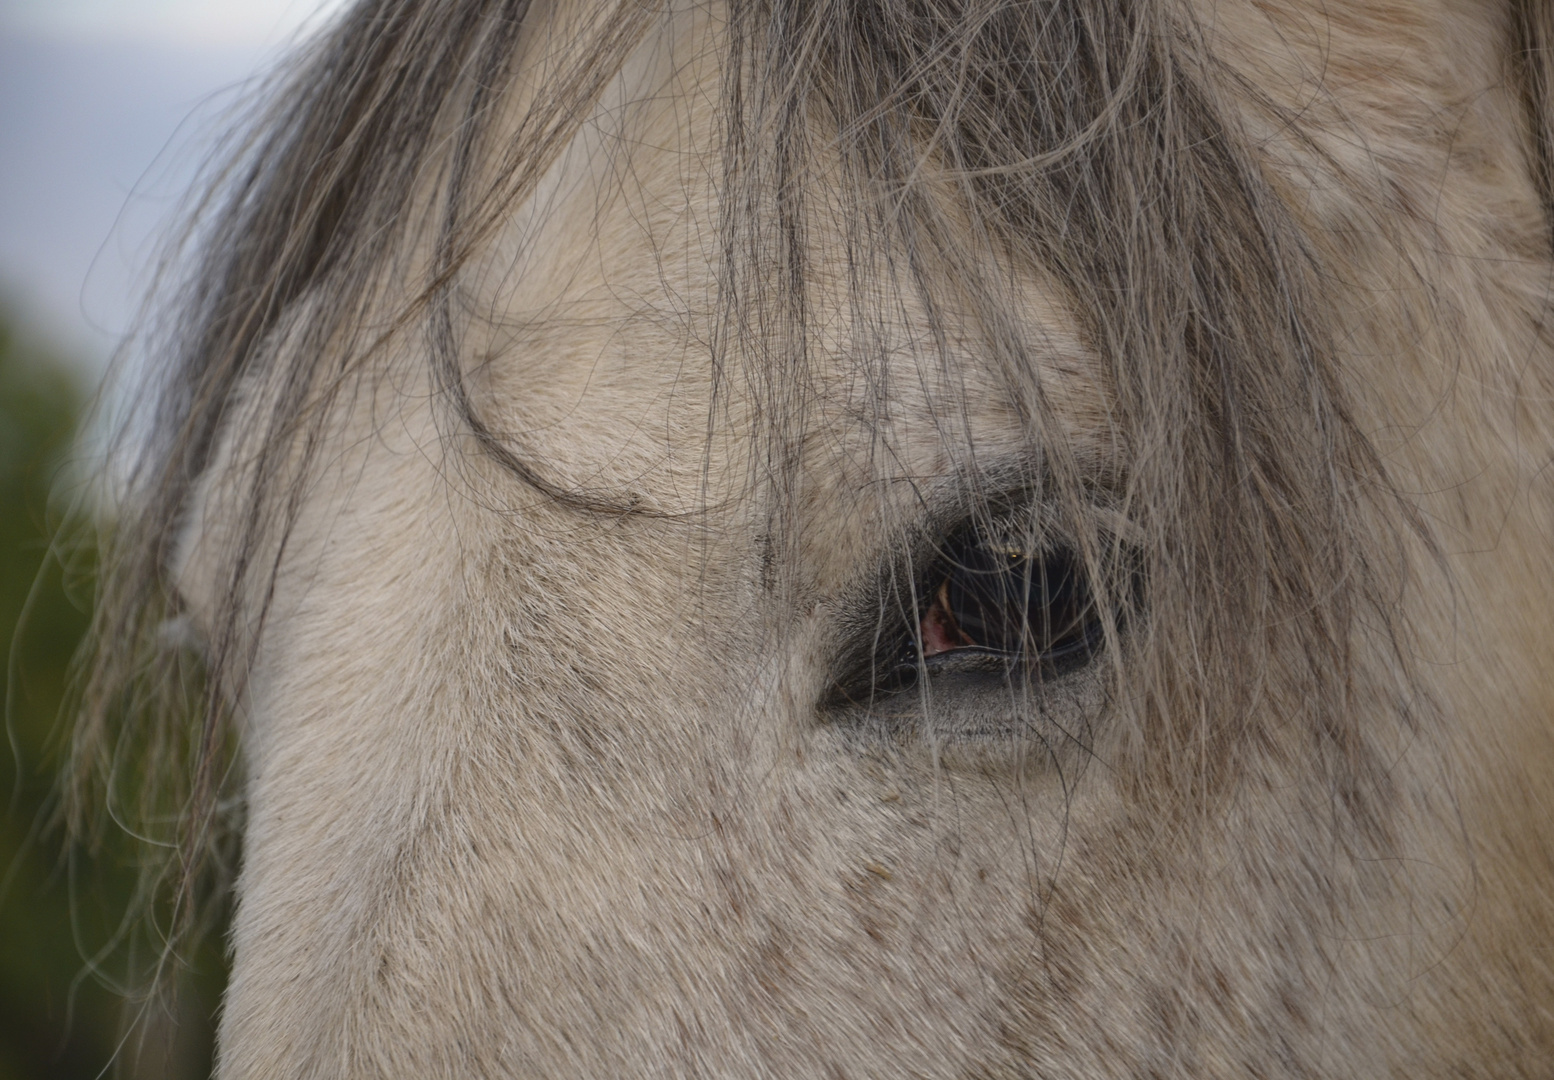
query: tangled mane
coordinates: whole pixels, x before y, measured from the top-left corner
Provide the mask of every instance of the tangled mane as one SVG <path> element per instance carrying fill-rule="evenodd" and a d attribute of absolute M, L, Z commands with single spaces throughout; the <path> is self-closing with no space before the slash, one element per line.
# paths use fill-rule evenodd
<path fill-rule="evenodd" d="M 711 363 L 721 373 L 737 355 L 757 376 L 761 486 L 768 494 L 778 583 L 797 557 L 791 504 L 806 421 L 818 191 L 842 206 L 849 296 L 860 326 L 850 347 L 885 410 L 881 320 L 893 294 L 922 302 L 930 360 L 949 365 L 948 321 L 964 316 L 1042 455 L 1039 484 L 1093 563 L 1108 543 L 1078 513 L 1089 481 L 1060 435 L 1015 311 L 1015 275 L 1033 271 L 1053 282 L 1105 372 L 1112 428 L 1126 464 L 1107 496 L 1130 525 L 1148 605 L 1119 646 L 1120 755 L 1113 765 L 1135 793 L 1196 813 L 1233 785 L 1253 702 L 1270 693 L 1301 702 L 1305 746 L 1347 808 L 1376 826 L 1367 794 L 1379 781 L 1349 707 L 1363 680 L 1354 656 L 1362 633 L 1395 643 L 1402 513 L 1341 392 L 1323 268 L 1262 173 L 1242 124 L 1250 112 L 1278 119 L 1277 107 L 1215 63 L 1193 18 L 1173 0 L 732 0 L 726 17 L 720 194 L 720 310 Z M 194 258 L 145 406 L 149 420 L 106 551 L 74 745 L 75 824 L 87 827 L 108 804 L 176 857 L 151 869 L 148 884 L 171 902 L 173 939 L 190 930 L 240 805 L 233 730 L 275 575 L 318 457 L 331 403 L 371 378 L 390 338 L 418 334 L 446 408 L 445 418 L 516 479 L 588 516 L 648 511 L 556 480 L 513 434 L 493 428 L 466 379 L 459 277 L 568 144 L 663 12 L 638 0 L 599 5 L 515 127 L 499 127 L 525 45 L 528 0 L 364 0 L 304 50 L 266 93 L 263 112 L 217 176 L 193 226 Z M 194 650 L 175 632 L 183 608 L 170 580 L 193 493 L 247 384 L 278 388 L 245 437 L 254 452 L 223 563 L 224 591 L 206 638 Z M 433 253 L 418 279 L 403 283 L 404 251 L 418 243 Z"/>

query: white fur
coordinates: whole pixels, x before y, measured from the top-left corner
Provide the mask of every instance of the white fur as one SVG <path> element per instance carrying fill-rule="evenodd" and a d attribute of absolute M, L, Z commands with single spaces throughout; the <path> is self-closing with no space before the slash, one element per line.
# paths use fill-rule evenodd
<path fill-rule="evenodd" d="M 479 406 L 546 474 L 671 516 L 591 517 L 545 499 L 480 455 L 441 414 L 413 336 L 405 335 L 368 392 L 340 399 L 322 469 L 288 549 L 242 714 L 249 811 L 220 1049 L 222 1077 L 1543 1075 L 1553 1057 L 1554 736 L 1549 669 L 1554 555 L 1554 355 L 1540 333 L 1552 269 L 1504 67 L 1505 20 L 1490 4 L 1202 2 L 1200 16 L 1215 53 L 1285 107 L 1301 108 L 1298 133 L 1243 112 L 1268 174 L 1327 261 L 1345 275 L 1345 375 L 1371 437 L 1444 546 L 1443 566 L 1416 544 L 1400 613 L 1418 633 L 1424 691 L 1441 703 L 1442 721 L 1405 731 L 1383 709 L 1369 737 L 1390 746 L 1402 838 L 1374 859 L 1331 847 L 1327 802 L 1281 719 L 1299 706 L 1267 690 L 1265 758 L 1241 762 L 1257 780 L 1191 839 L 1164 832 L 1109 768 L 1104 726 L 1092 760 L 1019 753 L 870 752 L 814 716 L 842 589 L 877 559 L 885 525 L 918 512 L 904 479 L 950 476 L 941 394 L 901 355 L 888 418 L 860 417 L 844 308 L 820 289 L 819 336 L 835 367 L 816 374 L 799 478 L 800 619 L 776 630 L 761 615 L 758 479 L 746 372 L 726 377 L 708 451 L 712 380 L 705 354 L 717 257 L 709 161 L 715 153 L 720 22 L 706 11 L 676 13 L 645 41 L 530 203 L 460 280 L 477 323 L 462 346 Z M 1048 340 L 1046 383 L 1080 456 L 1114 455 L 1104 380 L 1057 295 L 1034 276 L 1026 282 L 1032 331 Z M 244 458 L 238 421 L 192 515 L 180 583 L 196 614 L 211 604 L 224 501 Z M 1021 448 L 1019 423 L 969 349 L 961 355 L 966 432 L 984 462 Z"/>

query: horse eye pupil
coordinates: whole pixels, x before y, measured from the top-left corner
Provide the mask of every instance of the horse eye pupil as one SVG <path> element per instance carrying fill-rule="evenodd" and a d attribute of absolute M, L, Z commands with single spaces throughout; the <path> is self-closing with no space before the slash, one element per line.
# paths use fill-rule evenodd
<path fill-rule="evenodd" d="M 1073 555 L 1063 550 L 1032 555 L 971 543 L 953 561 L 938 598 L 966 645 L 1047 662 L 1091 648 L 1099 637 L 1099 623 L 1085 575 Z"/>

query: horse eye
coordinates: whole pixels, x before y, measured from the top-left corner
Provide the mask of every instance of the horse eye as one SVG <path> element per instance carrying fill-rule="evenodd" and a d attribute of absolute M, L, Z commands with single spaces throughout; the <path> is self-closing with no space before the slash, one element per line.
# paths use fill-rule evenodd
<path fill-rule="evenodd" d="M 1034 553 L 973 541 L 959 547 L 948 560 L 918 628 L 925 658 L 964 649 L 1019 657 L 1048 667 L 1089 660 L 1104 632 L 1084 569 L 1073 553 L 1062 550 Z"/>

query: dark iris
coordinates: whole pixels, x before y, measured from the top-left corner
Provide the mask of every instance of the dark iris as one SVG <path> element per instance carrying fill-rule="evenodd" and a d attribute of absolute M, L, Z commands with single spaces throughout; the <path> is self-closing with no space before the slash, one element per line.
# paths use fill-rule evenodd
<path fill-rule="evenodd" d="M 976 540 L 961 545 L 951 558 L 920 625 L 925 655 L 937 655 L 965 648 L 1018 656 L 1047 665 L 1070 658 L 1084 662 L 1103 636 L 1101 623 L 1083 567 L 1072 553 L 1061 549 L 1033 554 Z"/>

